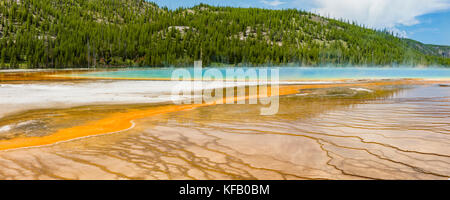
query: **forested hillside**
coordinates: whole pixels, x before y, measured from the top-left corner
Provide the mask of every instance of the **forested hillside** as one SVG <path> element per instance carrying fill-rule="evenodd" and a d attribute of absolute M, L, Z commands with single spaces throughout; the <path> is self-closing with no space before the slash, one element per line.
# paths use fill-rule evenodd
<path fill-rule="evenodd" d="M 342 65 L 352 64 L 377 65 L 450 65 L 448 47 L 424 45 L 418 42 L 399 38 L 387 32 L 368 29 L 355 24 L 325 18 L 306 12 L 295 10 L 274 10 L 247 8 L 213 7 L 206 5 L 200 5 L 192 8 L 169 10 L 143 0 L 1 0 L 0 5 L 1 24 L 0 29 L 0 68 L 49 68 L 121 66 L 131 65 L 142 66 L 171 66 L 190 65 L 195 60 L 202 59 L 205 64 L 215 63 L 256 65 L 263 64 L 281 64 L 296 63 L 303 65 L 337 64 Z"/>

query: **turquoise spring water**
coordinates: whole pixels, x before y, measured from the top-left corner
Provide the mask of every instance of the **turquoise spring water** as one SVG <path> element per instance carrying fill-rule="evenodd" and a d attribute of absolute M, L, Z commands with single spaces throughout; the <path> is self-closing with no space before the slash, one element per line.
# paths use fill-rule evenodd
<path fill-rule="evenodd" d="M 280 81 L 316 80 L 349 79 L 387 79 L 410 78 L 433 79 L 450 79 L 450 69 L 442 68 L 404 68 L 370 67 L 286 67 L 275 67 L 279 69 L 279 73 Z M 98 78 L 113 78 L 146 79 L 171 79 L 173 71 L 180 68 L 132 68 L 128 69 L 123 69 L 115 71 L 99 71 L 70 75 L 72 76 Z M 225 76 L 227 72 L 227 69 L 238 69 L 236 68 L 203 68 L 203 73 L 210 69 L 217 69 Z M 270 68 L 248 68 L 239 68 L 244 70 L 255 69 L 257 74 L 260 70 L 267 69 L 274 69 L 274 67 Z M 189 68 L 183 68 L 190 72 L 193 77 L 194 67 Z"/>

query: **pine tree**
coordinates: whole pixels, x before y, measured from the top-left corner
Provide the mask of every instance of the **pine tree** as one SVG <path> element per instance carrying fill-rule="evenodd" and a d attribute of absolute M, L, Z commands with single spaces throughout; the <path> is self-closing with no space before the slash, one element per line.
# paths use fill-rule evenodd
<path fill-rule="evenodd" d="M 5 68 L 6 54 L 6 48 L 3 48 L 2 46 L 0 61 L 0 68 Z"/>

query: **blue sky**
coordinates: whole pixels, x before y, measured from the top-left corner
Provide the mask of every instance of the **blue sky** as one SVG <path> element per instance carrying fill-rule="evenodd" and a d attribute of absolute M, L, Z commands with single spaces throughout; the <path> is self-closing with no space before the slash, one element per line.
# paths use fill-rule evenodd
<path fill-rule="evenodd" d="M 450 0 L 149 0 L 156 3 L 161 7 L 166 6 L 171 9 L 175 9 L 179 7 L 191 7 L 200 3 L 204 3 L 219 6 L 246 7 L 255 7 L 273 9 L 277 9 L 294 8 L 309 11 L 331 17 L 348 19 L 375 28 L 386 28 L 393 31 L 402 36 L 420 41 L 424 43 L 431 44 L 450 45 Z"/>

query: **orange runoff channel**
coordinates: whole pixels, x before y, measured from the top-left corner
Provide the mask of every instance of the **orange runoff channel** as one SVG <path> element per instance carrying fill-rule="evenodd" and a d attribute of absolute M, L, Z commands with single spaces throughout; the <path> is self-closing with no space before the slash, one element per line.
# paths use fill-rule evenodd
<path fill-rule="evenodd" d="M 213 105 L 216 103 L 204 103 L 202 104 L 180 105 L 170 105 L 147 109 L 141 110 L 134 110 L 123 113 L 116 113 L 112 114 L 108 117 L 98 120 L 85 123 L 85 124 L 73 127 L 61 129 L 49 135 L 38 137 L 21 137 L 5 140 L 0 140 L 0 150 L 5 150 L 43 146 L 51 145 L 57 143 L 69 141 L 86 137 L 118 132 L 127 130 L 133 127 L 133 120 L 144 118 L 166 113 L 190 110 L 199 107 Z M 279 87 L 279 96 L 284 95 L 296 94 L 302 89 L 337 87 L 348 86 L 360 86 L 406 84 L 408 81 L 390 81 L 392 82 L 370 83 L 329 84 L 311 85 L 285 85 Z M 237 101 L 246 100 L 252 98 L 257 98 L 257 96 L 250 96 L 246 95 L 241 97 L 230 97 Z"/>

